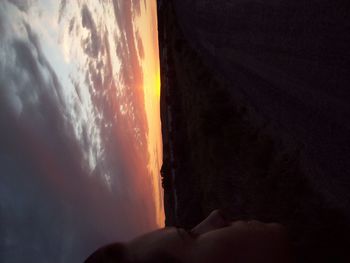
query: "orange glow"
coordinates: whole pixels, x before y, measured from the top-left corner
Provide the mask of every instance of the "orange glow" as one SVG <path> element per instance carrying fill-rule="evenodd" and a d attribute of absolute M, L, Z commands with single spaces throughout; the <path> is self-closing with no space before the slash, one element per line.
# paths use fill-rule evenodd
<path fill-rule="evenodd" d="M 147 10 L 143 7 L 141 16 L 136 20 L 136 24 L 141 36 L 143 43 L 145 54 L 142 64 L 144 80 L 143 86 L 145 101 L 145 106 L 148 125 L 149 129 L 148 140 L 148 151 L 150 155 L 150 161 L 148 165 L 148 168 L 152 176 L 151 180 L 153 185 L 154 193 L 154 200 L 156 208 L 156 215 L 158 226 L 160 227 L 164 226 L 165 218 L 163 204 L 163 192 L 160 180 L 160 170 L 162 163 L 162 140 L 160 116 L 160 70 L 159 59 L 158 36 L 157 13 L 156 1 L 155 0 L 147 2 Z"/>
<path fill-rule="evenodd" d="M 161 86 L 160 73 L 159 69 L 158 72 L 156 74 L 155 78 L 156 94 L 158 98 L 160 98 Z"/>

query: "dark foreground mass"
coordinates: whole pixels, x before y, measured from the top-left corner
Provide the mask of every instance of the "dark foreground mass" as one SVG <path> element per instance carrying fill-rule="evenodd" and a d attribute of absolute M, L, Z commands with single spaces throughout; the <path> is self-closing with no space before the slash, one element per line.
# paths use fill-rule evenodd
<path fill-rule="evenodd" d="M 269 1 L 232 1 L 216 0 L 204 1 L 175 0 L 171 1 L 158 1 L 158 9 L 162 88 L 161 105 L 164 157 L 162 170 L 165 198 L 166 224 L 190 228 L 216 208 L 222 208 L 233 218 L 254 218 L 264 221 L 277 221 L 286 225 L 290 230 L 300 262 L 346 262 L 347 248 L 349 244 L 350 192 L 350 48 L 350 5 L 345 1 Z"/>

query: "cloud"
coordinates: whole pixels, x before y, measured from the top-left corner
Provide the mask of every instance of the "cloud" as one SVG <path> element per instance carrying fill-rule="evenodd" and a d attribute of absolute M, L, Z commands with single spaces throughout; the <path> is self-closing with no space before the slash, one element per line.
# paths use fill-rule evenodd
<path fill-rule="evenodd" d="M 141 14 L 141 0 L 132 0 L 132 11 L 134 15 L 140 16 Z"/>
<path fill-rule="evenodd" d="M 101 39 L 100 39 L 96 25 L 90 11 L 87 6 L 87 5 L 84 4 L 81 10 L 82 23 L 83 27 L 88 29 L 90 32 L 90 38 L 86 39 L 84 42 L 84 49 L 85 51 L 88 55 L 96 58 L 97 57 L 100 50 L 101 44 Z"/>
<path fill-rule="evenodd" d="M 16 6 L 18 9 L 24 12 L 28 11 L 28 10 L 32 3 L 32 0 L 6 0 Z"/>
<path fill-rule="evenodd" d="M 67 0 L 61 0 L 59 9 L 58 22 L 59 24 L 61 21 L 63 16 L 66 9 L 67 4 Z"/>
<path fill-rule="evenodd" d="M 74 28 L 75 22 L 75 18 L 73 18 L 70 20 L 69 27 L 69 33 L 71 34 Z"/>
<path fill-rule="evenodd" d="M 143 47 L 142 40 L 138 43 L 137 32 L 133 26 L 133 14 L 135 5 L 138 9 L 140 5 L 139 1 L 124 1 L 122 5 L 120 1 L 114 0 L 113 2 L 114 12 L 119 26 L 122 33 L 118 41 L 116 53 L 122 65 L 121 72 L 122 80 L 126 87 L 133 87 L 135 96 L 132 99 L 137 107 L 135 113 L 137 110 L 137 123 L 145 123 L 144 127 L 142 127 L 144 134 L 148 134 L 147 122 L 145 122 L 144 104 L 144 100 L 143 96 L 137 96 L 137 94 L 143 93 L 143 73 L 141 61 L 138 58 L 138 46 Z M 141 54 L 144 53 L 140 49 Z"/>
<path fill-rule="evenodd" d="M 121 60 L 120 83 L 114 77 L 113 58 L 117 52 L 109 42 L 109 36 L 115 33 L 98 27 L 99 22 L 92 12 L 90 6 L 83 5 L 76 16 L 69 19 L 64 14 L 66 2 L 62 0 L 58 11 L 62 23 L 67 20 L 71 26 L 66 29 L 70 31 L 80 26 L 88 30 L 88 37 L 81 42 L 86 56 L 84 71 L 85 82 L 72 80 L 72 88 L 63 82 L 60 73 L 60 67 L 56 67 L 47 55 L 47 46 L 43 46 L 43 32 L 38 33 L 30 16 L 21 12 L 30 10 L 29 4 L 18 9 L 19 1 L 11 1 L 11 5 L 0 2 L 0 174 L 0 261 L 8 263 L 31 262 L 80 262 L 87 253 L 102 244 L 116 238 L 124 240 L 155 226 L 151 204 L 152 188 L 147 186 L 147 165 L 149 158 L 146 141 L 148 129 L 144 108 L 142 84 L 143 78 L 141 64 L 137 56 L 140 44 L 132 25 L 132 5 L 126 4 L 120 11 L 118 23 L 122 36 L 118 39 L 119 47 L 118 56 Z M 129 116 L 123 116 L 115 110 L 122 104 L 129 106 Z M 117 86 L 121 83 L 126 84 L 124 96 L 117 97 Z M 105 183 L 109 179 L 113 187 L 109 191 Z M 54 57 L 58 51 L 50 47 Z"/>
<path fill-rule="evenodd" d="M 61 110 L 62 105 L 58 93 L 61 88 L 56 76 L 43 55 L 36 38 L 31 31 L 29 26 L 24 24 L 26 36 L 21 39 L 16 38 L 8 39 L 1 37 L 1 46 L 6 46 L 5 60 L 1 59 L 0 84 L 1 95 L 0 100 L 1 109 L 0 120 L 0 146 L 0 159 L 1 181 L 0 202 L 2 229 L 0 247 L 2 262 L 23 262 L 24 255 L 26 255 L 26 262 L 46 262 L 53 258 L 57 258 L 60 263 L 63 256 L 60 252 L 64 245 L 62 234 L 69 234 L 76 240 L 79 231 L 66 231 L 76 226 L 72 223 L 65 223 L 64 220 L 72 220 L 72 218 L 64 216 L 67 211 L 54 197 L 53 192 L 66 188 L 63 177 L 68 175 L 66 167 L 73 167 L 71 159 L 79 157 L 70 155 L 71 148 L 67 146 L 69 135 L 64 129 L 65 124 Z M 70 256 L 78 257 L 81 252 L 77 251 Z M 53 180 L 46 185 L 45 180 Z"/>
<path fill-rule="evenodd" d="M 137 31 L 135 32 L 135 36 L 137 43 L 137 47 L 138 53 L 141 59 L 144 59 L 145 53 L 144 54 L 144 49 L 142 39 L 140 35 L 139 31 Z"/>

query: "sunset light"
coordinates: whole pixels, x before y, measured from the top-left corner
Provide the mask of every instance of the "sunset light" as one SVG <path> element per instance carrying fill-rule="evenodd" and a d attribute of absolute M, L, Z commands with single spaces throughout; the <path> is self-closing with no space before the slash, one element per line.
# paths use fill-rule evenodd
<path fill-rule="evenodd" d="M 8 212 L 7 221 L 15 223 L 7 228 L 4 240 L 11 246 L 14 239 L 22 241 L 7 250 L 10 251 L 31 243 L 29 250 L 35 251 L 36 247 L 41 247 L 45 254 L 47 244 L 56 243 L 64 250 L 73 246 L 83 248 L 77 252 L 70 250 L 56 262 L 80 262 L 86 253 L 86 249 L 98 244 L 114 240 L 124 241 L 164 225 L 163 193 L 160 182 L 160 168 L 162 164 L 162 142 L 160 116 L 160 78 L 156 0 L 71 1 L 61 0 L 14 1 L 6 0 L 0 2 L 0 41 L 1 113 L 5 116 L 8 133 L 2 136 L 13 143 L 5 150 L 10 161 L 5 163 L 9 171 L 5 173 L 3 185 L 7 195 L 2 200 L 20 200 L 6 204 L 8 211 L 22 211 L 17 214 Z M 32 211 L 33 217 L 28 221 L 23 211 Z M 51 253 L 44 261 L 53 262 Z M 22 224 L 26 229 L 20 231 Z M 35 240 L 28 238 L 36 236 Z"/>

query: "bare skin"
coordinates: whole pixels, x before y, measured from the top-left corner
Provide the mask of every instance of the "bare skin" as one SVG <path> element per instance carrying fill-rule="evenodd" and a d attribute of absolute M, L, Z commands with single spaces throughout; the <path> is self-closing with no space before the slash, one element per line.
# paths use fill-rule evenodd
<path fill-rule="evenodd" d="M 179 228 L 172 227 L 168 227 L 154 231 L 136 238 L 125 244 L 116 243 L 100 248 L 85 261 L 86 263 L 109 262 L 143 262 L 152 262 L 156 259 L 161 259 L 166 262 L 164 256 L 179 260 L 182 263 L 250 263 L 293 263 L 290 249 L 290 245 L 285 228 L 281 225 L 276 223 L 263 223 L 255 220 L 245 221 L 230 221 L 225 219 L 219 210 L 214 210 L 208 217 L 190 231 Z"/>
<path fill-rule="evenodd" d="M 161 252 L 166 252 L 186 263 L 194 262 L 203 263 L 210 263 L 214 262 L 229 263 L 235 262 L 260 263 L 266 262 L 273 263 L 287 263 L 292 262 L 288 238 L 284 227 L 276 223 L 271 223 L 267 224 L 255 220 L 247 221 L 235 221 L 231 222 L 225 219 L 219 210 L 214 210 L 207 218 L 189 232 L 182 229 L 171 227 L 167 227 L 144 235 L 133 240 L 126 244 L 127 251 L 131 258 L 140 259 L 147 257 L 150 253 Z"/>

